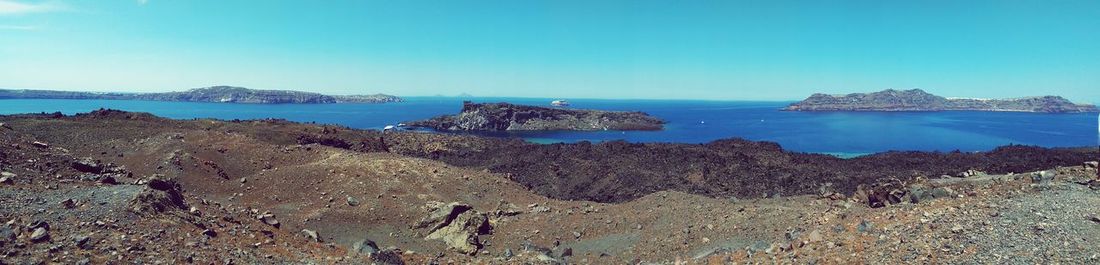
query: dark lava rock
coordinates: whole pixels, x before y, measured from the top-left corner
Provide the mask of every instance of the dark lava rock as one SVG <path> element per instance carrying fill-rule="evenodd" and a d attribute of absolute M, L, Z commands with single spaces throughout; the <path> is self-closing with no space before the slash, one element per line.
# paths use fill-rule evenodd
<path fill-rule="evenodd" d="M 562 252 L 561 257 L 568 257 L 573 256 L 573 249 L 571 248 L 565 248 Z"/>
<path fill-rule="evenodd" d="M 64 208 L 69 209 L 74 208 L 75 206 L 75 201 L 71 199 L 68 199 L 61 201 L 59 204 L 63 206 Z"/>
<path fill-rule="evenodd" d="M 179 190 L 180 186 L 174 181 L 153 177 L 155 178 L 150 178 L 146 184 L 150 188 L 161 191 Z"/>
<path fill-rule="evenodd" d="M 372 259 L 375 264 L 388 265 L 404 265 L 405 263 L 401 258 L 400 254 L 399 254 L 394 250 L 388 249 L 379 252 L 373 255 L 372 254 Z"/>
<path fill-rule="evenodd" d="M 100 183 L 111 185 L 117 185 L 118 181 L 112 176 L 107 175 L 101 176 L 97 175 L 95 176 L 99 176 L 95 179 Z"/>
<path fill-rule="evenodd" d="M 89 173 L 103 173 L 104 166 L 98 162 L 90 158 L 83 158 L 73 161 L 71 165 L 72 168 L 77 170 L 77 171 Z"/>
<path fill-rule="evenodd" d="M 454 152 L 432 149 L 395 149 L 398 153 L 443 161 L 452 165 L 485 168 L 493 172 L 511 174 L 513 180 L 525 185 L 538 194 L 557 199 L 605 202 L 625 202 L 659 191 L 677 191 L 719 198 L 758 198 L 763 194 L 805 195 L 816 194 L 824 183 L 833 183 L 832 187 L 837 193 L 852 194 L 858 184 L 875 182 L 881 179 L 896 178 L 906 182 L 921 176 L 949 175 L 972 169 L 994 174 L 1042 170 L 1095 160 L 1100 154 L 1095 148 L 1084 149 L 1050 148 L 1017 145 L 1000 147 L 988 152 L 888 152 L 846 159 L 826 155 L 790 152 L 775 143 L 751 141 L 740 139 L 725 139 L 703 144 L 639 143 L 621 141 L 536 144 L 504 139 L 479 138 L 477 142 L 459 141 L 477 148 L 454 148 Z M 903 186 L 895 188 L 905 191 Z"/>

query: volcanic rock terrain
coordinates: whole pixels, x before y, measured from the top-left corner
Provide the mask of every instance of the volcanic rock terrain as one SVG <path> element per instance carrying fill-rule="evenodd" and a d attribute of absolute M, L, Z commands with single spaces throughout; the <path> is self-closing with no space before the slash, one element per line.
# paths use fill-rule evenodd
<path fill-rule="evenodd" d="M 725 140 L 702 145 L 621 143 L 536 145 L 510 139 L 409 132 L 382 132 L 273 120 L 170 120 L 142 113 L 102 110 L 80 115 L 43 114 L 0 116 L 0 262 L 7 264 L 40 263 L 85 264 L 124 263 L 276 264 L 291 263 L 342 264 L 419 264 L 442 263 L 538 264 L 739 263 L 1100 263 L 1095 240 L 1100 237 L 1100 182 L 1097 178 L 1095 149 L 1049 149 L 1013 145 L 984 153 L 893 152 L 850 160 L 788 152 L 771 143 Z"/>

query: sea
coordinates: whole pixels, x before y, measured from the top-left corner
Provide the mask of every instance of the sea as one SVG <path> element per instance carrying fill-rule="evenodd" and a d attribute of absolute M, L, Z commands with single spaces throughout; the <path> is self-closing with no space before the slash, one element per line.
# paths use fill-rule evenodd
<path fill-rule="evenodd" d="M 1044 113 L 952 111 L 934 112 L 786 112 L 779 109 L 793 102 L 771 101 L 637 100 L 570 99 L 571 108 L 645 112 L 667 121 L 666 128 L 660 131 L 605 131 L 583 132 L 571 131 L 478 133 L 483 135 L 497 137 L 519 137 L 531 142 L 544 144 L 564 142 L 624 140 L 630 142 L 704 143 L 725 138 L 740 138 L 778 143 L 787 150 L 835 155 L 839 157 L 852 157 L 884 151 L 987 151 L 999 146 L 1013 144 L 1059 147 L 1097 146 L 1100 138 L 1097 113 L 1052 114 Z M 149 113 L 175 119 L 212 118 L 227 120 L 277 118 L 294 121 L 333 124 L 362 129 L 380 129 L 388 125 L 459 112 L 463 101 L 486 102 L 506 102 L 520 104 L 548 106 L 553 99 L 535 98 L 507 98 L 407 97 L 405 102 L 381 104 L 245 104 L 106 100 L 0 99 L 0 114 L 59 112 L 67 114 L 83 113 L 103 108 Z"/>

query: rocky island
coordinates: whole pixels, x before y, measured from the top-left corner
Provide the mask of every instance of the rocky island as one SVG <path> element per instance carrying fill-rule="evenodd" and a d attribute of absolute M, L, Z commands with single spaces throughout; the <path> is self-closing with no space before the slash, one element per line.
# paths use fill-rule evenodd
<path fill-rule="evenodd" d="M 1062 113 L 1100 112 L 1095 105 L 1076 104 L 1060 96 L 1047 96 L 1006 99 L 987 99 L 947 98 L 928 93 L 920 89 L 902 90 L 887 89 L 883 91 L 870 93 L 857 93 L 842 95 L 815 94 L 802 101 L 794 103 L 783 109 L 789 111 L 953 111 L 1001 111 L 1024 112 Z"/>
<path fill-rule="evenodd" d="M 429 128 L 440 131 L 537 131 L 560 130 L 588 131 L 603 130 L 662 130 L 664 121 L 641 112 L 628 112 L 551 108 L 511 104 L 507 103 L 475 103 L 465 100 L 460 114 L 439 116 L 428 120 L 409 122 L 409 127 L 420 127 Z"/>
<path fill-rule="evenodd" d="M 283 90 L 260 90 L 229 86 L 212 86 L 214 87 L 198 88 L 180 92 L 150 93 L 116 93 L 40 90 L 16 90 L 0 89 L 0 99 L 90 99 L 133 100 L 168 101 L 191 102 L 241 103 L 262 104 L 318 104 L 341 103 L 377 103 L 402 102 L 401 98 L 394 96 L 382 94 L 364 95 L 327 95 L 310 92 Z"/>

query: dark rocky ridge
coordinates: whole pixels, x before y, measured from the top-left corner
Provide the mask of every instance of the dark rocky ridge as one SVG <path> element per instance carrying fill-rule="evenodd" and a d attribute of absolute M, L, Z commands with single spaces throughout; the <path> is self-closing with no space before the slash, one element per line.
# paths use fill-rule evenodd
<path fill-rule="evenodd" d="M 948 111 L 952 110 L 973 111 L 1003 111 L 1026 112 L 1064 113 L 1091 112 L 1100 112 L 1094 105 L 1075 104 L 1064 98 L 1057 96 L 1047 96 L 1010 99 L 965 99 L 947 98 L 931 94 L 919 89 L 903 90 L 888 89 L 883 91 L 870 93 L 856 93 L 840 96 L 817 93 L 802 101 L 793 104 L 783 109 L 790 111 Z"/>
<path fill-rule="evenodd" d="M 192 102 L 243 103 L 264 104 L 294 104 L 298 103 L 315 104 L 342 103 L 376 103 L 399 102 L 403 100 L 397 97 L 383 94 L 365 95 L 325 95 L 317 93 L 285 90 L 257 90 L 240 87 L 224 86 L 204 87 L 181 92 L 151 93 L 106 93 L 44 90 L 10 90 L 0 89 L 0 99 L 91 99 L 134 100 L 169 101 Z"/>
<path fill-rule="evenodd" d="M 410 122 L 408 126 L 430 128 L 441 131 L 520 131 L 543 130 L 575 130 L 582 131 L 605 130 L 661 130 L 665 122 L 641 112 L 627 112 L 592 110 L 563 109 L 518 105 L 506 103 L 476 103 L 465 101 L 461 113 L 454 115 L 445 115 L 426 120 Z"/>
<path fill-rule="evenodd" d="M 839 192 L 850 194 L 860 185 L 896 180 L 907 181 L 918 177 L 937 178 L 943 175 L 956 175 L 971 169 L 994 173 L 1024 172 L 1059 166 L 1077 165 L 1100 156 L 1096 148 L 1045 148 L 1030 146 L 1003 146 L 988 152 L 971 153 L 955 152 L 889 152 L 849 159 L 842 159 L 827 155 L 791 152 L 784 150 L 776 143 L 751 141 L 740 139 L 726 139 L 703 144 L 649 143 L 630 143 L 619 141 L 599 143 L 551 144 L 532 144 L 519 141 L 496 143 L 424 153 L 391 146 L 397 152 L 440 160 L 453 165 L 486 168 L 493 172 L 510 173 L 513 179 L 539 194 L 557 199 L 620 202 L 632 200 L 659 191 L 671 190 L 716 197 L 757 198 L 780 195 L 784 196 L 814 194 L 827 185 Z"/>

